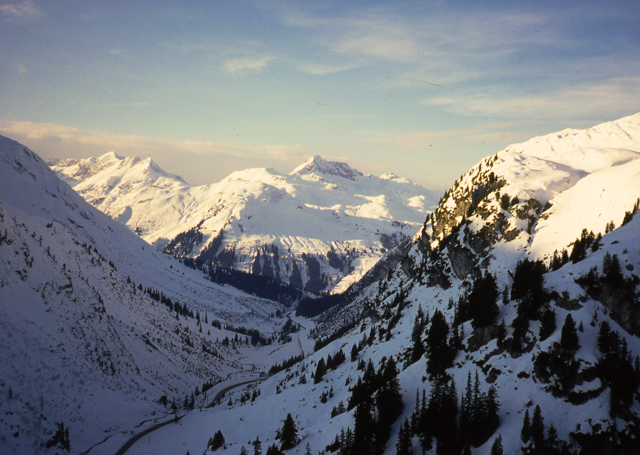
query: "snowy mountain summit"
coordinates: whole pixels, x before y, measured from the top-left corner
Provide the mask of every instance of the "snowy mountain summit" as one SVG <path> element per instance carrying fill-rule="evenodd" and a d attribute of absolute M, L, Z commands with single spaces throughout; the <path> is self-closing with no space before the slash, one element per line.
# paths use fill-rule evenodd
<path fill-rule="evenodd" d="M 124 223 L 146 240 L 167 253 L 182 258 L 193 258 L 200 262 L 265 276 L 311 292 L 343 290 L 360 277 L 389 250 L 412 237 L 436 202 L 439 193 L 427 190 L 408 180 L 386 174 L 380 177 L 368 176 L 344 163 L 328 160 L 320 156 L 311 157 L 287 175 L 271 169 L 257 168 L 234 172 L 218 183 L 199 186 L 188 185 L 179 177 L 166 173 L 151 161 L 132 157 L 123 158 L 109 153 L 96 158 L 50 162 L 51 168 L 89 202 L 113 218 Z"/>
<path fill-rule="evenodd" d="M 453 184 L 423 230 L 422 240 L 430 249 L 439 248 L 445 238 L 449 244 L 447 251 L 452 270 L 459 278 L 464 278 L 475 262 L 499 248 L 506 253 L 522 256 L 525 252 L 533 258 L 548 261 L 570 247 L 585 228 L 596 235 L 604 235 L 611 225 L 619 226 L 628 211 L 632 210 L 640 194 L 640 113 L 616 121 L 604 123 L 585 130 L 569 129 L 531 139 L 523 143 L 511 145 L 494 155 L 484 159 Z"/>
<path fill-rule="evenodd" d="M 349 166 L 348 164 L 334 161 L 329 161 L 318 155 L 311 157 L 291 172 L 290 175 L 296 175 L 335 176 L 354 181 L 363 176 L 361 172 Z"/>

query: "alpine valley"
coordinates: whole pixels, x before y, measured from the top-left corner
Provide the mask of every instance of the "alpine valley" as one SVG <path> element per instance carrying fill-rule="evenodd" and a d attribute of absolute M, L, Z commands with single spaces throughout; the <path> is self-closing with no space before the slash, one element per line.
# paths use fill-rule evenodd
<path fill-rule="evenodd" d="M 57 175 L 34 152 L 10 139 L 0 139 L 0 453 L 167 454 L 275 454 L 288 453 L 357 455 L 414 454 L 638 454 L 640 437 L 640 113 L 584 130 L 565 130 L 512 145 L 480 161 L 456 181 L 435 204 L 432 193 L 396 176 L 368 177 L 345 165 L 314 157 L 288 175 L 260 168 L 237 172 L 215 185 L 193 187 L 147 160 L 106 155 L 94 159 L 51 163 Z M 271 301 L 216 282 L 211 267 L 227 267 L 271 278 L 304 292 L 334 291 L 316 300 L 324 311 L 310 319 L 294 312 L 303 294 Z"/>

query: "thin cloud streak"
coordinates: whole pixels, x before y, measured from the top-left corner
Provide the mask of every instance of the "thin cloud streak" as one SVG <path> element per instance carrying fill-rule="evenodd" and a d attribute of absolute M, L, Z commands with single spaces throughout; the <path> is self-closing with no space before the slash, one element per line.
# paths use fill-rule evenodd
<path fill-rule="evenodd" d="M 364 64 L 363 60 L 349 64 L 338 65 L 328 64 L 324 64 L 309 62 L 302 63 L 298 65 L 298 70 L 305 73 L 322 76 L 323 75 L 333 74 L 340 73 L 353 70 L 362 67 Z"/>
<path fill-rule="evenodd" d="M 491 93 L 480 91 L 473 93 L 462 91 L 451 95 L 426 99 L 422 102 L 428 105 L 444 107 L 449 112 L 466 116 L 487 116 L 503 118 L 538 118 L 542 116 L 546 118 L 561 118 L 566 120 L 592 118 L 608 113 L 609 117 L 614 117 L 622 111 L 629 113 L 637 111 L 640 101 L 640 76 L 611 78 L 596 82 L 578 85 L 535 94 L 507 94 L 495 91 Z"/>
<path fill-rule="evenodd" d="M 240 76 L 245 76 L 253 72 L 258 73 L 270 63 L 276 57 L 268 56 L 254 58 L 250 57 L 227 60 L 224 64 L 224 70 L 230 74 Z"/>

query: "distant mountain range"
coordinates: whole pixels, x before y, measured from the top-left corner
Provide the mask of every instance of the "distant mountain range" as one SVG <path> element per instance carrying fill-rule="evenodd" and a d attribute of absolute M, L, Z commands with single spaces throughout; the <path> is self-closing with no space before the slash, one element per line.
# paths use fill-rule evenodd
<path fill-rule="evenodd" d="M 435 205 L 441 193 L 426 190 L 417 184 L 390 173 L 379 176 L 365 175 L 344 163 L 330 161 L 318 156 L 310 158 L 287 175 L 271 169 L 259 168 L 235 172 L 218 183 L 192 187 L 179 177 L 165 172 L 149 158 L 123 157 L 108 153 L 97 158 L 49 161 L 51 168 L 91 204 L 128 227 L 159 249 L 180 258 L 192 258 L 199 262 L 265 276 L 314 293 L 325 291 L 340 292 L 357 280 L 389 250 L 411 238 Z"/>

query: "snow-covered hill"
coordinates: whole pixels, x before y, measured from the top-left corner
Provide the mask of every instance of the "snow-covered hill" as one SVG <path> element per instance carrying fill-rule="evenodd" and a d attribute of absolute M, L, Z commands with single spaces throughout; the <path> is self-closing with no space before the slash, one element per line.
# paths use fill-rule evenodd
<path fill-rule="evenodd" d="M 264 447 L 272 445 L 286 415 L 292 413 L 301 442 L 288 453 L 307 451 L 345 454 L 488 453 L 594 453 L 638 453 L 640 434 L 640 301 L 640 219 L 636 203 L 640 194 L 637 172 L 640 154 L 640 114 L 582 131 L 565 131 L 517 144 L 481 161 L 452 186 L 418 235 L 408 255 L 384 279 L 364 289 L 358 299 L 335 308 L 323 322 L 338 338 L 300 363 L 260 384 L 258 399 L 249 403 L 239 399 L 243 392 L 234 393 L 230 403 L 187 418 L 181 428 L 166 428 L 154 435 L 156 443 L 133 446 L 132 453 L 173 453 L 186 450 L 200 454 L 215 431 L 222 430 L 227 445 L 214 453 L 236 454 L 258 436 Z M 392 356 L 398 365 L 397 383 L 404 407 L 390 426 L 388 443 L 380 441 L 391 404 L 380 395 L 390 377 L 381 373 Z M 340 349 L 347 357 L 338 363 Z"/>
<path fill-rule="evenodd" d="M 60 422 L 65 426 L 74 453 L 80 453 L 105 440 L 121 438 L 120 430 L 134 428 L 140 421 L 169 414 L 172 400 L 181 400 L 206 382 L 216 382 L 236 371 L 251 370 L 256 362 L 263 369 L 272 349 L 255 356 L 251 347 L 221 344 L 223 338 L 236 336 L 223 328 L 225 323 L 259 330 L 264 336 L 272 336 L 286 320 L 271 315 L 284 309 L 276 303 L 248 296 L 234 289 L 209 282 L 201 274 L 156 251 L 122 225 L 90 206 L 53 172 L 33 151 L 0 135 L 0 397 L 0 453 L 36 453 L 46 450 L 41 445 L 52 438 Z M 186 316 L 183 308 L 201 314 L 201 320 Z M 220 321 L 220 328 L 209 326 L 203 321 Z M 165 302 L 156 301 L 162 293 Z M 300 341 L 293 346 L 298 353 Z"/>
<path fill-rule="evenodd" d="M 583 229 L 604 235 L 608 223 L 619 226 L 628 211 L 632 210 L 640 194 L 640 113 L 614 122 L 605 123 L 586 130 L 567 130 L 535 138 L 523 143 L 512 145 L 474 166 L 448 190 L 431 219 L 423 228 L 421 242 L 425 249 L 441 249 L 442 240 L 446 238 L 448 243 L 446 250 L 448 265 L 458 278 L 464 278 L 474 265 L 480 265 L 480 261 L 495 254 L 550 260 L 555 252 L 565 249 L 580 236 Z"/>
<path fill-rule="evenodd" d="M 440 195 L 390 173 L 377 177 L 363 174 L 344 163 L 332 162 L 315 155 L 287 175 L 271 169 L 249 169 L 233 173 L 219 183 L 201 186 L 189 186 L 179 177 L 165 173 L 149 159 L 125 158 L 109 153 L 96 158 L 50 162 L 52 169 L 93 205 L 130 228 L 151 244 L 175 256 L 196 258 L 212 264 L 267 276 L 313 292 L 329 290 L 342 291 L 358 279 L 387 251 L 415 234 Z"/>

